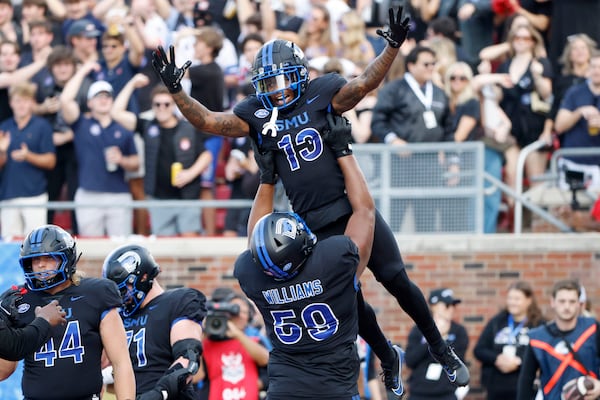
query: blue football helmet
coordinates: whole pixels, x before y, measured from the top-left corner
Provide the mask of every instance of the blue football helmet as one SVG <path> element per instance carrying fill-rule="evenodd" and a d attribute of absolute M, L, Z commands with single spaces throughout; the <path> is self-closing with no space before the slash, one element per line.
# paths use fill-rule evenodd
<path fill-rule="evenodd" d="M 275 212 L 262 217 L 255 225 L 251 241 L 251 253 L 256 263 L 262 267 L 264 272 L 278 280 L 287 280 L 295 277 L 310 254 L 317 241 L 316 237 L 297 214 L 290 212 Z"/>
<path fill-rule="evenodd" d="M 71 235 L 63 229 L 55 225 L 45 225 L 35 229 L 29 233 L 21 245 L 19 262 L 24 272 L 26 284 L 29 290 L 36 291 L 47 290 L 69 280 L 76 270 L 76 265 L 78 258 L 75 241 Z M 56 262 L 56 268 L 53 270 L 47 270 L 39 272 L 34 272 L 32 268 L 32 259 L 38 257 L 44 256 L 48 256 L 53 258 Z"/>
<path fill-rule="evenodd" d="M 113 281 L 117 284 L 122 300 L 121 314 L 126 317 L 130 316 L 136 312 L 143 302 L 147 294 L 151 290 L 155 277 L 159 274 L 160 269 L 153 257 L 147 249 L 141 246 L 135 245 L 123 245 L 114 250 L 105 258 L 102 271 L 103 277 Z"/>
<path fill-rule="evenodd" d="M 266 109 L 271 110 L 276 106 L 280 109 L 284 109 L 292 105 L 301 97 L 309 82 L 309 72 L 307 60 L 299 46 L 288 40 L 275 39 L 265 43 L 258 52 L 253 63 L 252 74 L 252 82 L 258 99 L 260 99 Z M 292 100 L 285 100 L 285 89 L 291 89 L 294 94 Z M 283 99 L 283 105 L 277 105 L 277 99 Z"/>

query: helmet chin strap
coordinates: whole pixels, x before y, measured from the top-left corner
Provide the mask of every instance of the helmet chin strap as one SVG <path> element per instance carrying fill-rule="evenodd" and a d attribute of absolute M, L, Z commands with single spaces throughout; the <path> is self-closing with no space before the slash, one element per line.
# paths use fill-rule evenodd
<path fill-rule="evenodd" d="M 269 121 L 263 125 L 262 132 L 261 130 L 262 135 L 266 136 L 270 134 L 271 137 L 276 137 L 277 135 L 277 128 L 276 123 L 278 116 L 278 109 L 277 107 L 273 107 L 271 117 Z"/>

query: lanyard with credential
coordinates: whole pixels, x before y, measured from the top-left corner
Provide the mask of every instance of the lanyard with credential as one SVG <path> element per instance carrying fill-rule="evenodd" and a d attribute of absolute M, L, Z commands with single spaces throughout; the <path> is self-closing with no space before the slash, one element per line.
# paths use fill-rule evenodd
<path fill-rule="evenodd" d="M 426 110 L 430 110 L 432 105 L 433 99 L 433 86 L 431 81 L 426 82 L 425 87 L 425 94 L 421 89 L 418 83 L 413 76 L 409 73 L 405 73 L 404 78 L 405 80 L 421 103 L 425 106 Z"/>
<path fill-rule="evenodd" d="M 514 323 L 514 319 L 513 317 L 510 313 L 508 316 L 509 339 L 509 343 L 514 345 L 518 344 L 516 339 L 520 331 L 523 327 L 527 320 L 527 318 L 525 318 L 518 324 L 516 328 L 515 329 Z"/>

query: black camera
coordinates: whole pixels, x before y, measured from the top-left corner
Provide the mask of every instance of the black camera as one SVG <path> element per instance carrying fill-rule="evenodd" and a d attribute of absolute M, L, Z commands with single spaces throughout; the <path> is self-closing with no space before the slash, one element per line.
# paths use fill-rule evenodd
<path fill-rule="evenodd" d="M 227 329 L 227 323 L 231 316 L 236 316 L 240 313 L 240 308 L 238 304 L 233 304 L 225 302 L 215 302 L 209 301 L 207 304 L 207 315 L 204 322 L 204 330 L 207 336 L 212 340 L 223 340 L 227 339 L 226 333 Z"/>

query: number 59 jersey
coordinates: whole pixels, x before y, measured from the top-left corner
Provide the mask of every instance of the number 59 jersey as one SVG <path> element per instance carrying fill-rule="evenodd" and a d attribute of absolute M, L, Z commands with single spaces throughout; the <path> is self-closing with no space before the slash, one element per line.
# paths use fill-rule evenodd
<path fill-rule="evenodd" d="M 51 327 L 51 337 L 40 349 L 26 357 L 22 383 L 24 396 L 28 399 L 65 400 L 90 398 L 95 394 L 99 395 L 102 388 L 101 359 L 103 348 L 100 332 L 100 323 L 106 312 L 121 306 L 121 300 L 116 284 L 110 280 L 94 278 L 82 278 L 79 285 L 73 285 L 53 295 L 42 291 L 29 291 L 25 294 L 20 309 L 19 325 L 25 325 L 35 319 L 35 306 L 43 306 L 56 299 L 66 312 L 67 324 Z"/>
<path fill-rule="evenodd" d="M 331 100 L 346 82 L 342 77 L 336 74 L 328 74 L 311 81 L 299 101 L 292 108 L 275 112 L 265 109 L 260 101 L 253 94 L 236 105 L 234 113 L 249 124 L 251 138 L 264 150 L 271 150 L 275 152 L 274 158 L 277 171 L 283 183 L 293 208 L 307 223 L 313 232 L 342 216 L 352 212 L 346 195 L 344 179 L 334 154 L 323 142 L 321 135 L 327 127 L 326 115 L 329 111 Z"/>

